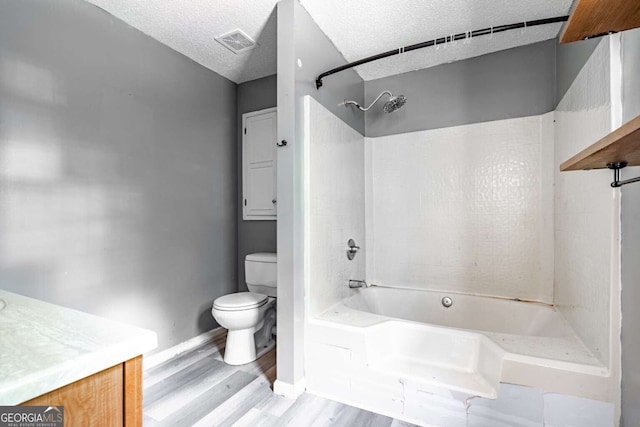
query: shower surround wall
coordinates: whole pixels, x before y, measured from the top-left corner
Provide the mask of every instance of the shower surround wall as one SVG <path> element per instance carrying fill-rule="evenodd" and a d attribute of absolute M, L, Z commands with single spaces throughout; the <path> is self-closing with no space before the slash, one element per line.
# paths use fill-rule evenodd
<path fill-rule="evenodd" d="M 544 115 L 474 124 L 374 138 L 366 138 L 367 197 L 367 245 L 369 252 L 367 263 L 367 279 L 373 284 L 417 289 L 436 290 L 552 303 L 553 291 L 553 171 L 553 113 Z"/>
<path fill-rule="evenodd" d="M 613 174 L 608 170 L 559 172 L 559 165 L 619 126 L 620 94 L 620 70 L 616 68 L 620 53 L 617 35 L 602 38 L 558 104 L 555 114 L 555 211 L 554 215 L 555 233 L 555 279 L 554 302 L 592 353 L 611 371 L 610 393 L 619 410 L 620 388 L 620 191 L 609 186 Z M 560 55 L 571 49 L 571 45 L 559 48 Z"/>
<path fill-rule="evenodd" d="M 329 111 L 309 95 L 304 98 L 305 104 L 305 126 L 308 144 L 308 154 L 306 160 L 309 176 L 308 186 L 314 190 L 309 193 L 309 259 L 314 261 L 309 263 L 309 289 L 308 302 L 310 315 L 315 317 L 353 292 L 347 287 L 348 279 L 364 280 L 366 253 L 365 237 L 364 144 L 364 137 Z M 361 248 L 352 261 L 346 257 L 347 242 L 351 237 Z"/>
<path fill-rule="evenodd" d="M 387 114 L 375 109 L 366 115 L 367 221 L 368 279 L 379 284 L 533 300 L 552 303 L 553 294 L 553 126 L 555 59 L 556 40 L 550 40 L 461 61 L 365 82 L 365 97 L 369 102 L 384 89 L 408 95 L 408 103 L 397 113 Z"/>

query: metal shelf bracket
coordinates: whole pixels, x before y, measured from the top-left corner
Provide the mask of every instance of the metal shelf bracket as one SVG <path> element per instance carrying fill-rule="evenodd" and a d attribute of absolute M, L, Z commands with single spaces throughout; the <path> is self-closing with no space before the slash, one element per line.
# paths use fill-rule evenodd
<path fill-rule="evenodd" d="M 627 184 L 636 182 L 640 182 L 640 177 L 633 178 L 625 180 L 620 180 L 620 170 L 627 166 L 627 162 L 623 161 L 619 162 L 615 162 L 609 163 L 607 165 L 608 168 L 613 170 L 614 174 L 614 180 L 611 184 L 611 187 L 616 188 L 620 187 Z"/>

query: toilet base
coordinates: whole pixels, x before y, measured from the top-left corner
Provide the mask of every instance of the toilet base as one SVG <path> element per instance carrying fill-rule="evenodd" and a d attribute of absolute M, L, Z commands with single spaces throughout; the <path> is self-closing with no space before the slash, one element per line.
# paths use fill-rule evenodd
<path fill-rule="evenodd" d="M 227 338 L 225 347 L 224 362 L 230 365 L 242 365 L 256 360 L 256 349 L 254 336 L 255 328 L 249 328 L 249 329 L 230 331 L 227 332 Z"/>
<path fill-rule="evenodd" d="M 260 356 L 275 347 L 276 319 L 275 298 L 269 298 L 268 302 L 258 310 L 236 311 L 228 311 L 212 309 L 213 316 L 223 327 L 227 328 L 227 336 L 223 361 L 230 365 L 242 365 L 253 362 Z M 245 329 L 229 329 L 229 327 L 236 328 L 236 327 L 255 325 Z"/>
<path fill-rule="evenodd" d="M 276 344 L 275 337 L 263 345 L 256 349 L 255 338 L 252 340 L 251 345 L 253 345 L 254 350 L 254 354 L 240 354 L 233 346 L 231 352 L 227 351 L 229 344 L 229 334 L 228 332 L 225 348 L 224 362 L 230 365 L 241 365 L 253 362 L 274 348 Z M 237 337 L 231 340 L 237 343 Z M 237 344 L 231 344 L 235 346 Z"/>

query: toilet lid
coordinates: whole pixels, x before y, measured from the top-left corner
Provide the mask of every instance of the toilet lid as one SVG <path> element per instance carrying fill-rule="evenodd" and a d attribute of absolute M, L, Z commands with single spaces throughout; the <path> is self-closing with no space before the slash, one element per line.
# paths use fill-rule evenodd
<path fill-rule="evenodd" d="M 214 301 L 213 308 L 221 310 L 245 310 L 259 307 L 265 304 L 268 299 L 267 295 L 260 294 L 252 292 L 240 292 L 238 293 L 229 294 L 218 298 Z"/>

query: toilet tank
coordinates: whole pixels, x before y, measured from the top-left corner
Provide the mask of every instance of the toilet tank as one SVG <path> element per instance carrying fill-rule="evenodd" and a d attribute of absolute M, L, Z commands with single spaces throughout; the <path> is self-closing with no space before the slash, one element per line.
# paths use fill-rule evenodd
<path fill-rule="evenodd" d="M 277 296 L 277 253 L 272 253 L 263 252 L 248 254 L 245 259 L 245 280 L 249 291 L 258 293 L 273 297 Z"/>

